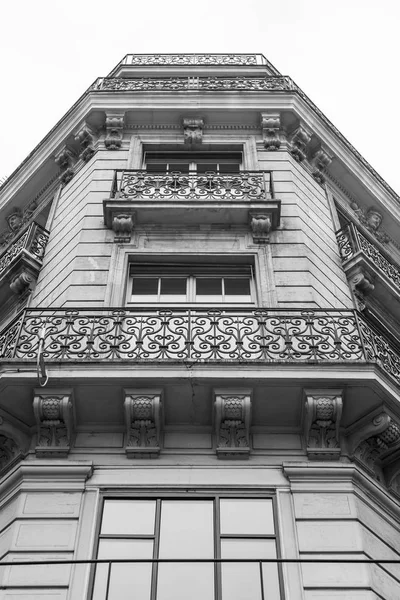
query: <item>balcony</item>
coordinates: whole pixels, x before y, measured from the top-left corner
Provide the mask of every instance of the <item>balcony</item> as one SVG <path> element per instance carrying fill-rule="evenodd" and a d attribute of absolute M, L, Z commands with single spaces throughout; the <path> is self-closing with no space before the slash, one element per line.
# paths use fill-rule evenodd
<path fill-rule="evenodd" d="M 391 313 L 400 321 L 400 269 L 377 246 L 369 234 L 363 233 L 352 222 L 341 229 L 336 234 L 344 270 L 354 288 L 376 299 Z"/>
<path fill-rule="evenodd" d="M 252 214 L 267 215 L 272 229 L 279 225 L 280 213 L 280 201 L 274 198 L 272 173 L 265 171 L 243 171 L 236 173 L 222 173 L 208 172 L 203 174 L 174 172 L 164 173 L 154 173 L 143 170 L 115 171 L 110 200 L 104 200 L 104 214 L 106 225 L 115 229 L 114 219 L 121 215 L 129 216 L 134 224 L 207 224 L 246 225 L 251 221 Z"/>
<path fill-rule="evenodd" d="M 18 294 L 23 292 L 29 286 L 29 282 L 36 279 L 41 268 L 44 254 L 49 235 L 47 231 L 38 224 L 33 221 L 13 242 L 0 257 L 0 298 L 4 300 L 8 293 L 5 289 L 7 282 L 13 292 Z"/>
<path fill-rule="evenodd" d="M 237 310 L 197 310 L 191 309 L 147 310 L 143 309 L 97 310 L 27 309 L 0 334 L 0 356 L 3 360 L 36 361 L 39 351 L 46 362 L 94 362 L 119 361 L 135 363 L 270 363 L 324 364 L 343 363 L 374 363 L 400 385 L 400 353 L 390 342 L 366 323 L 356 311 L 331 311 Z"/>

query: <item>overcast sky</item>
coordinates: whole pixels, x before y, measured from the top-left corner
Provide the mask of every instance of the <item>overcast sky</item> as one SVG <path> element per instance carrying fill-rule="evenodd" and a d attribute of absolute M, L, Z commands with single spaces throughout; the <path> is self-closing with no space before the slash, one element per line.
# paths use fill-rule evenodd
<path fill-rule="evenodd" d="M 329 2 L 321 0 L 247 0 L 235 3 L 227 0 L 202 0 L 198 2 L 178 0 L 111 0 L 69 0 L 65 2 L 42 0 L 3 0 L 1 9 L 0 62 L 2 78 L 0 99 L 1 119 L 0 176 L 9 175 L 97 77 L 106 75 L 127 53 L 196 52 L 262 52 L 278 70 L 292 78 L 390 185 L 400 194 L 399 144 L 400 140 L 400 83 L 399 68 L 400 0 L 337 0 Z"/>

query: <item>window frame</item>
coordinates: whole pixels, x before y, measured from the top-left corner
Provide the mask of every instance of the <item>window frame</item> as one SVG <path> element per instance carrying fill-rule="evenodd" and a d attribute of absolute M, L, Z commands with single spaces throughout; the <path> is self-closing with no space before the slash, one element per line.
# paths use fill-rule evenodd
<path fill-rule="evenodd" d="M 101 539 L 154 539 L 152 561 L 157 560 L 159 551 L 161 516 L 161 504 L 163 500 L 180 501 L 213 501 L 213 532 L 214 560 L 221 560 L 221 540 L 226 539 L 275 539 L 276 559 L 281 558 L 281 550 L 277 498 L 274 492 L 254 490 L 232 490 L 228 491 L 214 490 L 204 490 L 186 489 L 184 495 L 181 489 L 177 491 L 170 490 L 163 491 L 155 490 L 131 490 L 117 493 L 107 492 L 101 494 L 97 518 L 93 556 L 96 560 L 98 556 Z M 249 535 L 227 534 L 221 534 L 220 503 L 222 499 L 250 500 L 270 500 L 272 505 L 272 517 L 274 529 L 274 534 Z M 101 528 L 106 500 L 121 501 L 127 500 L 138 501 L 156 501 L 154 535 L 101 534 Z M 222 600 L 222 563 L 214 562 L 214 595 L 213 600 Z M 157 591 L 156 584 L 158 572 L 158 563 L 152 562 L 150 591 L 149 600 L 157 600 Z M 285 599 L 282 565 L 277 562 L 277 573 L 280 595 L 280 599 Z M 96 565 L 93 566 L 90 579 L 90 600 L 95 600 L 93 595 L 95 589 Z M 108 582 L 104 600 L 108 600 Z M 111 570 L 109 568 L 108 577 L 109 582 Z M 264 600 L 263 590 L 260 597 Z M 263 581 L 259 582 L 263 586 Z"/>

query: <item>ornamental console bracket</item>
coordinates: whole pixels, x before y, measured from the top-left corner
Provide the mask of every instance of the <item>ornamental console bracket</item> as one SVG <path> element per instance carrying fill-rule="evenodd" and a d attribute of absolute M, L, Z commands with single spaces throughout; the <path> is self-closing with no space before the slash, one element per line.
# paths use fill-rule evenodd
<path fill-rule="evenodd" d="M 80 126 L 74 133 L 74 137 L 79 145 L 79 158 L 85 163 L 89 161 L 95 153 L 94 143 L 95 145 L 96 134 L 93 128 L 88 125 L 85 120 Z"/>
<path fill-rule="evenodd" d="M 349 455 L 362 465 L 372 476 L 390 486 L 393 482 L 400 471 L 400 420 L 392 415 L 384 408 L 379 411 L 375 411 L 357 422 L 352 426 L 348 435 L 348 449 Z"/>
<path fill-rule="evenodd" d="M 53 456 L 59 458 L 67 456 L 71 447 L 73 432 L 73 394 L 72 390 L 47 390 L 44 392 L 39 388 L 35 393 L 33 405 L 37 429 L 37 444 L 35 449 L 37 457 L 44 457 Z"/>
<path fill-rule="evenodd" d="M 105 146 L 109 150 L 117 150 L 121 148 L 123 136 L 125 113 L 106 113 L 105 128 L 106 126 L 106 137 L 104 141 Z"/>
<path fill-rule="evenodd" d="M 271 151 L 275 151 L 280 149 L 281 143 L 281 116 L 279 112 L 265 112 L 261 114 L 261 125 L 263 137 L 263 143 L 266 150 Z"/>
<path fill-rule="evenodd" d="M 114 243 L 128 243 L 131 241 L 131 237 L 136 221 L 136 212 L 130 205 L 130 201 L 116 201 L 112 199 L 103 201 L 103 208 L 105 224 L 108 228 L 113 230 L 115 233 Z"/>
<path fill-rule="evenodd" d="M 30 442 L 30 437 L 14 425 L 0 416 L 0 473 L 3 473 L 24 457 L 29 450 Z"/>
<path fill-rule="evenodd" d="M 124 411 L 125 415 L 126 431 L 126 444 L 125 451 L 128 458 L 150 458 L 157 457 L 160 452 L 161 410 L 162 402 L 162 389 L 151 390 L 147 389 L 125 389 Z"/>
<path fill-rule="evenodd" d="M 252 390 L 214 389 L 215 426 L 216 444 L 216 451 L 218 458 L 233 458 L 235 459 L 248 458 L 250 453 L 250 435 L 251 413 L 251 404 Z"/>
<path fill-rule="evenodd" d="M 73 166 L 76 161 L 76 155 L 73 149 L 72 149 L 65 144 L 63 144 L 56 153 L 54 158 L 61 171 L 59 178 L 60 184 L 65 185 L 73 178 L 74 174 Z"/>
<path fill-rule="evenodd" d="M 312 169 L 312 174 L 315 180 L 322 185 L 325 181 L 324 171 L 329 165 L 332 161 L 333 157 L 329 153 L 327 148 L 321 145 L 321 148 L 316 151 L 313 155 L 310 161 Z"/>
<path fill-rule="evenodd" d="M 269 243 L 271 230 L 275 229 L 279 226 L 280 218 L 280 203 L 275 202 L 271 202 L 268 208 L 269 209 L 249 211 L 248 215 L 250 227 L 254 243 L 259 244 Z"/>
<path fill-rule="evenodd" d="M 200 118 L 184 118 L 183 121 L 184 143 L 188 145 L 192 145 L 201 144 L 203 136 L 204 120 Z"/>
<path fill-rule="evenodd" d="M 290 137 L 290 152 L 297 162 L 301 162 L 305 160 L 307 156 L 308 147 L 310 143 L 312 135 L 312 132 L 306 128 L 302 123 L 295 130 Z"/>
<path fill-rule="evenodd" d="M 307 452 L 308 457 L 313 460 L 337 460 L 341 453 L 339 433 L 343 404 L 343 390 L 339 389 L 304 389 L 305 399 L 303 429 Z"/>

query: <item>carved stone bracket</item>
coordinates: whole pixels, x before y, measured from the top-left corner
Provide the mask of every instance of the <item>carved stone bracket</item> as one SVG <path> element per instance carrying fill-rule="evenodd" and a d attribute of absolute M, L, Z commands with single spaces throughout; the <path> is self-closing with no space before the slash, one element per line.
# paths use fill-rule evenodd
<path fill-rule="evenodd" d="M 124 404 L 126 428 L 127 432 L 125 452 L 129 458 L 141 458 L 158 457 L 160 450 L 161 409 L 162 401 L 162 390 L 134 389 L 135 390 L 124 389 L 125 399 Z"/>
<path fill-rule="evenodd" d="M 44 392 L 41 390 L 35 390 L 33 405 L 37 428 L 37 445 L 35 450 L 38 457 L 50 456 L 63 457 L 67 456 L 70 450 L 73 432 L 72 397 L 72 390 L 47 390 Z"/>
<path fill-rule="evenodd" d="M 366 417 L 354 425 L 348 437 L 348 449 L 350 456 L 358 461 L 375 477 L 381 481 L 386 480 L 389 485 L 394 478 L 395 474 L 399 472 L 400 468 L 400 422 L 391 415 L 385 409 L 380 412 Z"/>
<path fill-rule="evenodd" d="M 184 143 L 189 145 L 200 144 L 202 141 L 204 125 L 204 120 L 200 118 L 183 118 Z"/>
<path fill-rule="evenodd" d="M 297 162 L 301 162 L 306 159 L 307 153 L 307 148 L 312 136 L 312 132 L 307 129 L 301 124 L 292 134 L 290 140 L 290 152 Z"/>
<path fill-rule="evenodd" d="M 363 266 L 358 264 L 347 275 L 349 280 L 350 286 L 355 298 L 358 310 L 363 311 L 366 307 L 366 298 L 374 289 L 373 278 Z"/>
<path fill-rule="evenodd" d="M 343 391 L 338 389 L 319 389 L 317 390 L 305 390 L 305 407 L 303 428 L 307 451 L 307 455 L 314 460 L 337 460 L 341 452 L 339 434 L 340 422 L 342 413 L 343 401 Z"/>
<path fill-rule="evenodd" d="M 22 296 L 32 291 L 33 286 L 36 280 L 36 276 L 28 270 L 24 268 L 22 268 L 19 273 L 13 276 L 10 283 L 10 288 L 13 293 L 19 296 Z"/>
<path fill-rule="evenodd" d="M 261 124 L 263 136 L 263 141 L 265 149 L 269 151 L 275 151 L 279 149 L 281 145 L 281 137 L 280 133 L 281 129 L 281 118 L 279 112 L 267 112 L 265 113 L 261 113 Z"/>
<path fill-rule="evenodd" d="M 0 473 L 5 471 L 19 460 L 23 458 L 29 448 L 30 438 L 23 432 L 1 416 L 0 417 Z"/>
<path fill-rule="evenodd" d="M 59 178 L 60 182 L 65 185 L 74 177 L 73 165 L 76 159 L 76 156 L 74 151 L 66 145 L 63 145 L 58 151 L 55 155 L 55 160 L 61 170 L 61 174 Z"/>
<path fill-rule="evenodd" d="M 91 159 L 95 152 L 94 144 L 96 135 L 94 129 L 89 126 L 85 121 L 79 128 L 75 131 L 74 136 L 79 145 L 79 158 L 86 162 L 87 162 Z"/>
<path fill-rule="evenodd" d="M 124 123 L 125 113 L 107 113 L 106 116 L 105 127 L 106 125 L 106 137 L 104 142 L 107 149 L 110 150 L 118 150 L 122 144 Z"/>
<path fill-rule="evenodd" d="M 248 217 L 254 243 L 261 244 L 269 243 L 270 234 L 271 230 L 275 229 L 279 224 L 280 208 L 280 205 L 272 206 L 271 204 L 271 210 L 267 210 L 249 211 Z"/>
<path fill-rule="evenodd" d="M 380 230 L 381 225 L 383 220 L 383 216 L 379 211 L 372 207 L 368 211 L 361 207 L 354 201 L 350 205 L 353 210 L 355 215 L 359 221 L 379 242 L 383 244 L 387 244 L 390 238 L 385 232 Z"/>
<path fill-rule="evenodd" d="M 321 147 L 320 149 L 315 152 L 311 160 L 312 170 L 312 174 L 315 180 L 322 185 L 325 181 L 325 177 L 323 172 L 328 166 L 332 161 L 332 156 L 328 152 L 326 148 Z"/>
<path fill-rule="evenodd" d="M 136 211 L 129 206 L 129 202 L 110 200 L 103 201 L 104 218 L 106 226 L 115 232 L 114 243 L 128 243 L 131 241 L 131 237 L 136 221 Z"/>
<path fill-rule="evenodd" d="M 251 398 L 252 394 L 252 390 L 235 390 L 215 389 L 214 392 L 216 448 L 216 453 L 219 458 L 248 458 L 250 451 Z"/>

